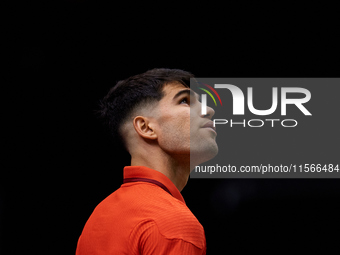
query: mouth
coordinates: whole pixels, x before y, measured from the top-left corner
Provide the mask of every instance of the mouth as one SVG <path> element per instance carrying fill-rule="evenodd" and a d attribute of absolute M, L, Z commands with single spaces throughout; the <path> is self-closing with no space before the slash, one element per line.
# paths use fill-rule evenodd
<path fill-rule="evenodd" d="M 208 122 L 204 125 L 203 124 L 202 128 L 207 128 L 212 130 L 217 134 L 216 130 L 216 126 L 215 128 L 212 121 L 210 121 Z"/>

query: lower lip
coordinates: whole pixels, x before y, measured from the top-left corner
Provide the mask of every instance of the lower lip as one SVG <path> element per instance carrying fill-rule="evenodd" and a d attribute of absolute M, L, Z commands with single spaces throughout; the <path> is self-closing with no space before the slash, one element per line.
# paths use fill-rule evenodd
<path fill-rule="evenodd" d="M 212 129 L 214 128 L 208 127 L 204 127 L 207 129 L 211 130 L 215 133 L 217 134 L 216 130 Z"/>

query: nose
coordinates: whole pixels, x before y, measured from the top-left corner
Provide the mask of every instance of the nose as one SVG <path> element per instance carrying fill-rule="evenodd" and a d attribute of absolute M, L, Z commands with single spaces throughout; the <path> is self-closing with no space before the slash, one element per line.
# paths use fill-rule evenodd
<path fill-rule="evenodd" d="M 211 119 L 215 113 L 214 109 L 208 106 L 207 107 L 207 114 L 203 115 L 201 115 L 201 117 L 206 118 L 207 118 Z"/>

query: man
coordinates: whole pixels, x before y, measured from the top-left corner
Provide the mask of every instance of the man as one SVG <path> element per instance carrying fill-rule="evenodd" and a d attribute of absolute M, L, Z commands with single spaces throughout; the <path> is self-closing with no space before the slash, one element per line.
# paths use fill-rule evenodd
<path fill-rule="evenodd" d="M 214 111 L 208 106 L 206 115 L 201 115 L 201 104 L 198 100 L 198 95 L 188 87 L 193 74 L 180 70 L 174 69 L 154 69 L 142 74 L 134 76 L 119 82 L 113 87 L 102 101 L 101 106 L 101 114 L 106 119 L 112 133 L 118 136 L 126 149 L 131 154 L 131 166 L 124 167 L 124 181 L 120 188 L 105 199 L 97 206 L 88 220 L 79 239 L 76 254 L 80 255 L 95 254 L 128 254 L 132 255 L 143 254 L 174 254 L 179 255 L 206 254 L 206 243 L 204 231 L 202 226 L 188 208 L 180 192 L 186 184 L 193 166 L 213 158 L 217 153 L 216 134 L 211 121 Z"/>

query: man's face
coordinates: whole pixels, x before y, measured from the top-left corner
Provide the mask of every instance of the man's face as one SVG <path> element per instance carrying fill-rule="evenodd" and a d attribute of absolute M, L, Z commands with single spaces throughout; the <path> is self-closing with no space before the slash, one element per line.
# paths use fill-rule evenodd
<path fill-rule="evenodd" d="M 173 83 L 171 84 L 165 85 L 163 91 L 165 95 L 160 101 L 157 108 L 156 120 L 157 126 L 158 143 L 165 152 L 171 155 L 184 156 L 196 165 L 204 162 L 216 156 L 218 149 L 216 142 L 216 133 L 212 127 L 211 119 L 214 114 L 214 110 L 207 106 L 207 115 L 205 116 L 201 115 L 201 104 L 198 99 L 198 95 L 188 88 L 179 83 Z"/>

